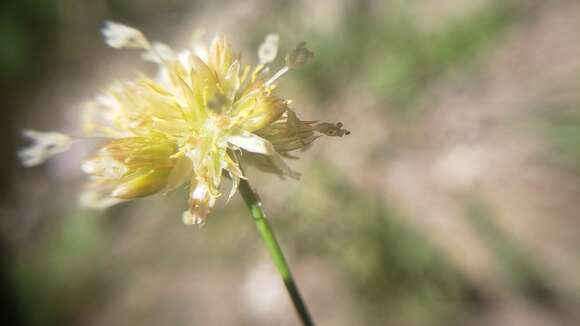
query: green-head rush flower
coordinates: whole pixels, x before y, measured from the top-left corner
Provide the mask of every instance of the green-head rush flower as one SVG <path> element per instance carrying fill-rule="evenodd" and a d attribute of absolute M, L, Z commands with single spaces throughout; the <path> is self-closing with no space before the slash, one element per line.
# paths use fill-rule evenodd
<path fill-rule="evenodd" d="M 107 44 L 115 48 L 143 49 L 143 58 L 158 64 L 159 72 L 156 78 L 141 76 L 133 80 L 112 84 L 105 92 L 86 104 L 83 116 L 85 136 L 106 140 L 94 156 L 82 163 L 82 170 L 90 176 L 90 181 L 80 199 L 83 205 L 95 208 L 104 208 L 121 202 L 159 193 L 166 193 L 186 185 L 189 192 L 189 207 L 182 216 L 185 224 L 203 225 L 217 198 L 221 196 L 220 185 L 224 176 L 234 181 L 229 197 L 235 193 L 239 180 L 245 177 L 241 164 L 249 164 L 281 176 L 298 177 L 297 173 L 289 168 L 282 157 L 292 157 L 290 152 L 304 148 L 322 135 L 343 137 L 347 132 L 340 123 L 320 123 L 316 121 L 301 121 L 290 107 L 290 101 L 278 97 L 275 91 L 278 80 L 288 71 L 305 64 L 313 55 L 302 43 L 286 56 L 285 65 L 272 75 L 268 66 L 277 55 L 278 35 L 269 34 L 258 50 L 260 64 L 254 67 L 242 63 L 240 55 L 234 52 L 225 37 L 216 37 L 208 48 L 196 44 L 191 49 L 175 52 L 165 44 L 148 41 L 139 30 L 117 23 L 107 22 L 102 31 Z M 24 134 L 34 141 L 34 145 L 19 152 L 25 166 L 39 165 L 50 156 L 67 150 L 78 139 L 59 133 L 45 133 L 28 130 Z"/>

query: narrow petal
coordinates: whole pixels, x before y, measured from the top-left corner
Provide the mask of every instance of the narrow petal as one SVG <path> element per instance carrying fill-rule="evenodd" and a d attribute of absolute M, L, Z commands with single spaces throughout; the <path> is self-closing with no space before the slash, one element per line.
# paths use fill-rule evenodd
<path fill-rule="evenodd" d="M 236 192 L 238 188 L 240 180 L 240 178 L 232 173 L 230 172 L 229 174 L 232 181 L 232 187 L 227 197 L 226 202 L 227 203 L 229 202 Z"/>
<path fill-rule="evenodd" d="M 138 30 L 134 28 L 127 26 L 123 24 L 107 21 L 101 31 L 105 39 L 105 42 L 110 46 L 114 48 L 149 48 L 149 43 L 143 34 Z"/>
<path fill-rule="evenodd" d="M 183 184 L 190 177 L 193 170 L 192 162 L 189 158 L 185 156 L 180 156 L 177 160 L 175 165 L 171 171 L 167 181 L 167 185 L 164 191 L 166 193 L 170 192 L 174 190 Z"/>
<path fill-rule="evenodd" d="M 184 224 L 189 225 L 196 225 L 199 227 L 203 227 L 205 224 L 209 213 L 215 204 L 215 198 L 211 197 L 209 193 L 209 190 L 206 184 L 200 182 L 196 184 L 190 194 L 190 209 L 184 212 L 182 216 L 182 220 Z"/>
<path fill-rule="evenodd" d="M 84 173 L 95 176 L 102 177 L 106 179 L 120 179 L 124 174 L 128 172 L 128 169 L 125 165 L 118 161 L 106 156 L 107 157 L 97 157 L 86 161 L 81 164 L 81 169 Z"/>
<path fill-rule="evenodd" d="M 81 193 L 78 199 L 79 205 L 83 207 L 91 209 L 100 210 L 105 209 L 118 204 L 124 202 L 125 200 L 113 197 L 107 194 L 97 191 L 86 191 Z"/>
<path fill-rule="evenodd" d="M 148 196 L 156 193 L 166 188 L 167 184 L 167 179 L 170 172 L 168 169 L 163 169 L 159 170 L 152 170 L 146 173 L 133 177 L 117 186 L 112 192 L 110 196 L 122 199 L 131 199 Z"/>
<path fill-rule="evenodd" d="M 161 65 L 166 61 L 176 60 L 176 55 L 171 48 L 166 44 L 158 42 L 154 42 L 150 49 L 145 52 L 142 56 L 144 60 L 156 63 Z"/>
<path fill-rule="evenodd" d="M 239 162 L 234 153 L 234 159 L 231 158 L 230 155 L 226 155 L 225 158 L 226 165 L 225 169 L 227 170 L 231 180 L 232 180 L 232 187 L 226 201 L 227 203 L 231 199 L 236 192 L 238 188 L 240 179 L 246 179 L 239 165 Z"/>
<path fill-rule="evenodd" d="M 240 69 L 240 64 L 238 60 L 237 60 L 232 63 L 227 72 L 225 76 L 224 85 L 225 92 L 228 99 L 233 101 L 237 91 L 239 89 L 240 85 L 239 73 Z"/>
<path fill-rule="evenodd" d="M 275 149 L 269 141 L 254 134 L 250 133 L 241 133 L 243 134 L 228 137 L 227 141 L 232 144 L 250 152 L 262 154 L 267 155 L 271 155 L 275 153 Z"/>

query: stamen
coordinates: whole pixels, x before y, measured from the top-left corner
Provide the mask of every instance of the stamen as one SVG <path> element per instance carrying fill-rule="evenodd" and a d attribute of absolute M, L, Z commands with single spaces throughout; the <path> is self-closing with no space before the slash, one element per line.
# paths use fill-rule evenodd
<path fill-rule="evenodd" d="M 287 72 L 288 72 L 289 68 L 288 66 L 285 66 L 282 68 L 267 81 L 265 82 L 264 86 L 267 87 L 268 87 L 281 77 Z"/>

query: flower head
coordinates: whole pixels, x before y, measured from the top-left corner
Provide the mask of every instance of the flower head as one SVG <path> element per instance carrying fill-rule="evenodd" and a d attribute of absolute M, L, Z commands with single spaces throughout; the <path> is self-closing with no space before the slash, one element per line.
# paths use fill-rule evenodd
<path fill-rule="evenodd" d="M 176 53 L 167 45 L 148 41 L 139 30 L 108 21 L 102 31 L 107 44 L 115 48 L 137 48 L 144 51 L 144 59 L 159 64 L 159 75 L 155 78 L 142 76 L 130 81 L 116 83 L 87 104 L 83 115 L 85 136 L 107 140 L 94 156 L 82 163 L 82 170 L 89 175 L 91 180 L 81 198 L 81 203 L 89 207 L 100 208 L 153 194 L 169 192 L 185 185 L 189 192 L 189 207 L 183 214 L 183 223 L 203 225 L 217 198 L 221 196 L 220 186 L 224 175 L 234 182 L 229 198 L 235 193 L 239 180 L 245 177 L 241 164 L 250 164 L 281 176 L 298 177 L 288 166 L 280 156 L 292 157 L 289 152 L 305 148 L 321 135 L 342 136 L 349 133 L 339 124 L 300 120 L 294 111 L 289 108 L 290 101 L 279 98 L 275 92 L 277 80 L 289 70 L 304 65 L 313 55 L 302 43 L 286 56 L 286 65 L 270 77 L 265 65 L 274 61 L 277 52 L 278 36 L 271 33 L 259 49 L 260 64 L 254 67 L 242 63 L 240 55 L 234 52 L 224 36 L 215 38 L 208 49 L 195 45 L 192 49 Z M 27 135 L 35 140 L 36 145 L 21 152 L 24 164 L 29 166 L 38 164 L 49 156 L 67 150 L 73 139 L 61 134 L 26 131 Z"/>

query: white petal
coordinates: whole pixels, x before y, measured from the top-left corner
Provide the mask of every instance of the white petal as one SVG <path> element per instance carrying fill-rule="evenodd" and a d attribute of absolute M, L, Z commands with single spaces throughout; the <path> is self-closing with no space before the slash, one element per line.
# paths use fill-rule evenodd
<path fill-rule="evenodd" d="M 199 228 L 205 225 L 207 218 L 211 209 L 215 204 L 215 199 L 209 195 L 209 191 L 207 185 L 203 183 L 198 183 L 192 191 L 191 190 L 190 197 L 191 201 L 190 202 L 191 206 L 189 210 L 185 211 L 182 216 L 182 220 L 184 224 L 189 225 L 197 225 Z"/>
<path fill-rule="evenodd" d="M 226 203 L 233 197 L 237 190 L 239 185 L 240 179 L 239 177 L 230 172 L 231 173 L 229 173 L 232 180 L 232 187 L 228 196 L 226 200 Z"/>
<path fill-rule="evenodd" d="M 177 161 L 175 165 L 171 171 L 168 177 L 167 185 L 164 191 L 166 193 L 170 192 L 174 190 L 183 184 L 191 175 L 193 168 L 192 161 L 188 157 L 182 156 L 176 160 Z"/>
<path fill-rule="evenodd" d="M 238 60 L 235 60 L 230 66 L 227 71 L 225 77 L 226 80 L 230 80 L 238 77 L 240 68 L 240 64 Z"/>
<path fill-rule="evenodd" d="M 266 64 L 271 62 L 275 60 L 278 51 L 278 47 L 279 35 L 277 34 L 268 34 L 265 38 L 264 42 L 259 46 L 258 52 L 259 60 L 260 64 Z"/>
<path fill-rule="evenodd" d="M 23 166 L 28 167 L 32 167 L 43 163 L 47 159 L 43 152 L 39 150 L 35 147 L 29 147 L 31 148 L 26 148 L 18 151 L 18 156 Z"/>
<path fill-rule="evenodd" d="M 192 56 L 193 56 L 192 52 L 188 50 L 185 50 L 178 53 L 178 59 L 180 63 L 186 71 L 190 71 L 192 68 Z"/>
<path fill-rule="evenodd" d="M 188 225 L 195 225 L 202 221 L 199 221 L 198 223 L 198 218 L 194 216 L 193 215 L 189 209 L 185 211 L 184 211 L 182 215 L 182 220 L 183 224 Z"/>
<path fill-rule="evenodd" d="M 126 137 L 130 135 L 129 131 L 119 129 L 116 123 L 120 115 L 120 108 L 117 101 L 111 97 L 103 96 L 99 96 L 93 101 L 87 102 L 82 108 L 81 117 L 83 132 L 86 136 L 93 137 L 116 138 Z"/>
<path fill-rule="evenodd" d="M 121 109 L 121 106 L 119 102 L 115 97 L 110 95 L 100 94 L 95 97 L 95 102 L 101 106 L 108 109 L 119 110 Z"/>
<path fill-rule="evenodd" d="M 190 196 L 191 200 L 204 200 L 206 197 L 208 192 L 208 188 L 206 184 L 202 183 L 198 183 L 195 188 L 191 191 Z"/>
<path fill-rule="evenodd" d="M 147 61 L 153 62 L 161 65 L 165 61 L 170 61 L 175 59 L 176 55 L 171 48 L 166 44 L 158 42 L 154 42 L 151 48 L 142 55 L 142 58 Z"/>
<path fill-rule="evenodd" d="M 106 21 L 104 26 L 101 31 L 105 39 L 105 42 L 110 46 L 114 48 L 148 48 L 149 44 L 147 40 L 143 34 L 139 30 L 125 25 L 109 21 Z"/>
<path fill-rule="evenodd" d="M 79 196 L 78 201 L 80 206 L 91 209 L 100 210 L 105 209 L 114 205 L 124 202 L 124 199 L 115 198 L 101 192 L 97 191 L 85 191 Z"/>
<path fill-rule="evenodd" d="M 68 135 L 56 132 L 42 132 L 28 129 L 23 131 L 23 135 L 33 141 L 32 145 L 19 151 L 18 155 L 22 163 L 26 167 L 30 167 L 41 164 L 49 158 L 59 153 L 67 151 L 75 141 L 75 140 L 68 136 Z"/>
<path fill-rule="evenodd" d="M 227 138 L 227 141 L 232 144 L 250 152 L 262 154 L 267 155 L 271 155 L 275 153 L 275 150 L 273 146 L 269 141 L 254 134 L 245 132 L 239 135 L 231 136 Z"/>
<path fill-rule="evenodd" d="M 182 222 L 186 225 L 195 225 L 201 228 L 205 225 L 206 220 L 206 216 L 198 214 L 198 211 L 187 210 L 183 212 L 182 217 Z"/>
<path fill-rule="evenodd" d="M 229 94 L 227 94 L 228 99 L 233 100 L 239 88 L 240 84 L 239 74 L 240 68 L 240 62 L 236 59 L 230 66 L 227 71 L 225 76 L 226 86 L 227 86 L 226 91 L 229 90 Z"/>
<path fill-rule="evenodd" d="M 126 166 L 120 162 L 109 157 L 99 157 L 86 161 L 81 165 L 81 170 L 87 174 L 99 176 L 103 177 L 107 179 L 118 179 L 122 177 L 129 170 Z"/>

